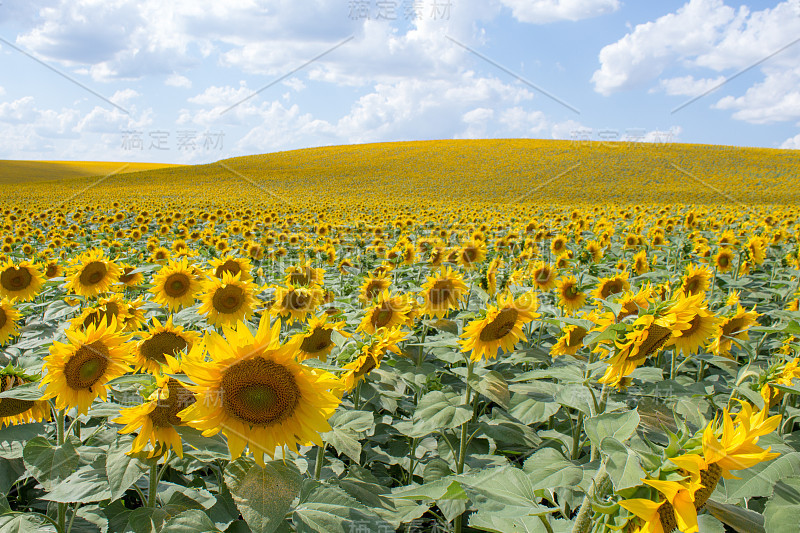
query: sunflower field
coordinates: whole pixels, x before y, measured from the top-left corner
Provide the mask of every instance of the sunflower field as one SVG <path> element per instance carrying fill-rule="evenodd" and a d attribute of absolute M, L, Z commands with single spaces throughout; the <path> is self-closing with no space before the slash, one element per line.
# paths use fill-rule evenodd
<path fill-rule="evenodd" d="M 800 532 L 800 381 L 800 233 L 797 208 L 800 155 L 790 151 L 671 145 L 667 147 L 502 140 L 399 143 L 306 150 L 222 161 L 211 165 L 152 168 L 123 175 L 41 176 L 3 176 L 0 222 L 0 532 L 438 532 L 649 533 Z"/>

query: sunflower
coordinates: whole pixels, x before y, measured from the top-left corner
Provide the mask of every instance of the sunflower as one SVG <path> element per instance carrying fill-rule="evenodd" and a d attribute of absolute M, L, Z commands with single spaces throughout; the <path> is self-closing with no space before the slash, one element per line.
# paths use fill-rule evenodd
<path fill-rule="evenodd" d="M 588 333 L 587 329 L 581 326 L 575 325 L 569 325 L 564 330 L 562 335 L 553 346 L 550 351 L 551 357 L 556 357 L 562 355 L 576 356 L 577 351 L 583 346 L 583 340 Z"/>
<path fill-rule="evenodd" d="M 750 262 L 754 263 L 755 265 L 759 265 L 763 263 L 766 257 L 766 250 L 765 252 L 766 242 L 761 236 L 753 236 L 748 241 L 745 248 L 748 254 Z"/>
<path fill-rule="evenodd" d="M 79 316 L 71 320 L 70 325 L 71 329 L 78 330 L 85 330 L 89 325 L 103 323 L 109 327 L 114 320 L 119 327 L 124 327 L 124 320 L 127 315 L 128 309 L 128 305 L 121 296 L 116 295 L 109 298 L 101 300 L 96 304 L 83 310 Z"/>
<path fill-rule="evenodd" d="M 144 311 L 142 308 L 144 302 L 141 296 L 134 301 L 128 302 L 127 311 L 123 318 L 123 330 L 126 331 L 131 332 L 140 330 L 146 321 Z"/>
<path fill-rule="evenodd" d="M 461 245 L 458 251 L 458 263 L 467 269 L 471 269 L 476 268 L 477 264 L 483 261 L 487 256 L 486 245 L 481 241 L 467 241 Z"/>
<path fill-rule="evenodd" d="M 138 435 L 132 443 L 130 454 L 141 453 L 149 443 L 147 458 L 162 456 L 170 447 L 179 457 L 183 458 L 183 447 L 181 439 L 175 427 L 185 425 L 177 414 L 196 402 L 194 394 L 176 379 L 162 374 L 157 377 L 157 388 L 142 405 L 122 409 L 118 417 L 111 421 L 125 426 L 117 431 L 122 435 L 138 431 Z M 167 369 L 169 374 L 181 374 L 180 366 L 174 358 L 170 358 Z"/>
<path fill-rule="evenodd" d="M 270 315 L 282 317 L 288 317 L 287 323 L 291 324 L 295 321 L 303 321 L 309 314 L 314 313 L 319 305 L 323 302 L 324 295 L 323 290 L 316 286 L 302 286 L 296 287 L 289 283 L 286 287 L 277 286 L 275 289 L 274 302 L 270 309 Z"/>
<path fill-rule="evenodd" d="M 608 362 L 609 365 L 605 373 L 598 381 L 602 383 L 620 388 L 624 387 L 626 377 L 645 362 L 646 358 L 657 353 L 670 339 L 675 334 L 689 328 L 689 311 L 684 308 L 675 310 L 669 309 L 659 314 L 649 314 L 638 317 L 634 322 L 632 330 L 627 333 L 624 340 L 616 342 L 617 352 Z"/>
<path fill-rule="evenodd" d="M 628 280 L 629 273 L 626 271 L 611 277 L 605 278 L 599 278 L 597 288 L 593 291 L 592 295 L 596 300 L 608 299 L 609 296 L 626 291 L 630 289 L 630 284 Z"/>
<path fill-rule="evenodd" d="M 573 276 L 561 277 L 557 284 L 557 289 L 559 305 L 563 307 L 568 315 L 573 314 L 584 305 L 586 298 L 586 294 L 580 290 L 577 279 Z"/>
<path fill-rule="evenodd" d="M 17 335 L 19 330 L 17 322 L 21 316 L 19 312 L 12 304 L 12 302 L 5 298 L 1 298 L 0 301 L 0 346 L 4 345 L 9 338 Z"/>
<path fill-rule="evenodd" d="M 722 247 L 719 251 L 713 258 L 713 263 L 716 269 L 720 272 L 725 273 L 731 270 L 734 258 L 733 252 L 728 248 Z"/>
<path fill-rule="evenodd" d="M 136 267 L 127 263 L 121 263 L 120 268 L 121 272 L 118 281 L 128 287 L 134 287 L 144 283 L 144 276 L 142 272 L 138 272 Z"/>
<path fill-rule="evenodd" d="M 319 433 L 331 431 L 327 421 L 339 405 L 340 399 L 330 390 L 339 388 L 339 381 L 330 373 L 307 367 L 294 359 L 295 351 L 292 345 L 281 346 L 278 338 L 281 326 L 279 319 L 270 327 L 266 313 L 261 319 L 255 337 L 242 321 L 234 328 L 225 328 L 225 338 L 215 333 L 209 333 L 206 342 L 210 360 L 186 358 L 183 363 L 184 372 L 196 384 L 188 388 L 197 395 L 197 401 L 178 415 L 184 423 L 202 431 L 205 437 L 221 432 L 226 436 L 232 460 L 238 458 L 248 446 L 259 466 L 264 464 L 264 454 L 273 457 L 276 447 L 288 446 L 292 451 L 297 452 L 297 446 L 313 443 L 323 446 Z"/>
<path fill-rule="evenodd" d="M 239 279 L 244 282 L 249 282 L 253 280 L 252 276 L 250 273 L 252 267 L 249 258 L 239 258 L 229 255 L 223 257 L 211 260 L 209 264 L 213 272 L 213 276 L 221 280 L 225 272 L 232 275 L 240 274 Z"/>
<path fill-rule="evenodd" d="M 285 282 L 296 286 L 301 285 L 305 286 L 312 285 L 322 286 L 324 277 L 325 270 L 322 268 L 315 268 L 311 266 L 311 261 L 308 261 L 302 264 L 288 267 L 286 270 L 286 275 Z"/>
<path fill-rule="evenodd" d="M 107 399 L 106 383 L 131 371 L 129 364 L 131 357 L 129 347 L 126 343 L 127 337 L 116 332 L 116 319 L 108 327 L 105 322 L 89 325 L 85 332 L 70 330 L 65 331 L 69 343 L 54 342 L 50 349 L 50 355 L 44 358 L 46 374 L 39 387 L 46 387 L 43 399 L 55 398 L 56 409 L 78 408 L 79 414 L 87 414 L 89 406 L 98 396 L 105 400 Z"/>
<path fill-rule="evenodd" d="M 645 250 L 641 250 L 633 256 L 633 270 L 639 275 L 646 273 L 650 271 L 650 267 Z"/>
<path fill-rule="evenodd" d="M 683 278 L 680 290 L 690 295 L 694 295 L 707 291 L 710 285 L 710 280 L 713 273 L 703 266 L 698 267 L 689 263 L 686 274 Z"/>
<path fill-rule="evenodd" d="M 459 304 L 467 295 L 468 288 L 464 283 L 461 275 L 453 270 L 449 267 L 445 267 L 434 277 L 427 277 L 426 283 L 422 285 L 422 290 L 421 294 L 424 301 L 421 311 L 423 315 L 443 318 L 450 310 L 458 308 Z"/>
<path fill-rule="evenodd" d="M 621 322 L 625 317 L 637 315 L 643 309 L 647 309 L 650 305 L 650 300 L 656 295 L 649 283 L 635 293 L 631 291 L 626 291 L 615 301 L 620 306 L 620 310 L 616 316 L 616 321 Z"/>
<path fill-rule="evenodd" d="M 160 372 L 162 366 L 168 362 L 166 356 L 175 356 L 178 352 L 190 350 L 200 339 L 197 333 L 190 331 L 186 331 L 180 326 L 174 326 L 172 317 L 170 317 L 165 324 L 161 324 L 157 318 L 153 318 L 153 325 L 137 344 L 134 352 L 135 356 L 134 365 L 137 371 L 156 373 Z"/>
<path fill-rule="evenodd" d="M 369 372 L 379 367 L 383 357 L 387 352 L 402 353 L 398 345 L 409 334 L 403 332 L 398 328 L 390 330 L 382 328 L 376 334 L 370 343 L 363 346 L 361 350 L 361 355 L 351 362 L 341 367 L 346 371 L 340 378 L 342 386 L 345 392 L 352 391 L 359 382 L 364 379 Z"/>
<path fill-rule="evenodd" d="M 4 265 L 0 266 L 0 297 L 13 298 L 23 302 L 32 301 L 40 291 L 44 280 L 42 274 L 36 266 L 28 261 L 23 261 L 17 265 L 8 260 Z"/>
<path fill-rule="evenodd" d="M 13 398 L 0 398 L 0 428 L 5 426 L 50 420 L 50 407 L 48 401 L 36 400 L 25 400 Z M 7 367 L 0 369 L 0 392 L 5 392 L 22 385 L 35 382 L 38 377 L 29 375 L 9 365 Z"/>
<path fill-rule="evenodd" d="M 693 314 L 689 322 L 689 328 L 681 331 L 672 338 L 671 342 L 685 357 L 696 353 L 700 348 L 704 346 L 714 333 L 716 324 L 719 320 L 714 314 L 708 311 L 707 304 L 703 303 L 703 292 L 694 296 L 682 298 L 692 308 Z"/>
<path fill-rule="evenodd" d="M 71 269 L 67 286 L 71 293 L 80 295 L 89 298 L 95 297 L 110 290 L 111 286 L 119 280 L 120 267 L 112 261 L 106 258 L 102 250 L 90 250 L 71 262 Z"/>
<path fill-rule="evenodd" d="M 154 295 L 154 301 L 169 308 L 170 311 L 175 311 L 183 307 L 189 307 L 194 304 L 196 296 L 200 290 L 201 284 L 196 278 L 194 271 L 189 265 L 186 258 L 179 261 L 171 261 L 161 269 L 154 277 L 151 291 Z"/>
<path fill-rule="evenodd" d="M 556 272 L 550 265 L 541 261 L 537 261 L 533 266 L 531 276 L 534 285 L 542 291 L 548 291 L 556 286 Z"/>
<path fill-rule="evenodd" d="M 358 298 L 361 303 L 365 305 L 369 303 L 391 285 L 391 280 L 387 278 L 386 272 L 379 275 L 370 276 L 365 279 L 360 288 L 360 292 Z"/>
<path fill-rule="evenodd" d="M 324 362 L 326 361 L 335 344 L 332 340 L 333 331 L 345 337 L 350 337 L 351 335 L 343 330 L 347 323 L 343 321 L 328 323 L 328 314 L 324 314 L 318 317 L 312 317 L 306 326 L 303 332 L 297 334 L 292 337 L 292 343 L 297 345 L 296 359 L 301 362 L 307 359 L 314 358 Z"/>
<path fill-rule="evenodd" d="M 552 239 L 550 246 L 550 250 L 553 255 L 557 256 L 565 252 L 568 238 L 563 235 L 557 235 Z"/>
<path fill-rule="evenodd" d="M 460 340 L 461 352 L 471 352 L 471 360 L 477 362 L 483 357 L 494 359 L 497 355 L 498 349 L 505 353 L 512 351 L 515 345 L 521 340 L 527 340 L 522 331 L 522 326 L 540 316 L 535 312 L 538 307 L 538 302 L 534 293 L 525 293 L 515 300 L 511 295 L 506 293 L 498 298 L 498 306 L 490 305 L 484 318 L 473 321 L 466 325 L 461 336 L 464 340 Z"/>
<path fill-rule="evenodd" d="M 373 306 L 367 309 L 358 329 L 373 335 L 379 328 L 393 329 L 405 325 L 410 327 L 412 323 L 410 315 L 412 308 L 409 297 L 404 295 L 392 295 L 387 288 L 376 298 Z"/>
<path fill-rule="evenodd" d="M 62 277 L 64 273 L 62 268 L 57 261 L 53 260 L 54 261 L 48 261 L 45 265 L 45 269 L 44 276 L 48 279 Z"/>
<path fill-rule="evenodd" d="M 226 271 L 221 279 L 214 277 L 209 278 L 204 285 L 204 292 L 201 297 L 202 304 L 198 311 L 206 316 L 207 321 L 216 326 L 220 326 L 224 324 L 231 324 L 241 320 L 247 320 L 253 313 L 253 306 L 255 302 L 252 283 L 239 280 L 240 273 L 232 275 Z"/>
<path fill-rule="evenodd" d="M 749 340 L 748 329 L 757 323 L 756 319 L 759 315 L 755 310 L 748 312 L 739 304 L 737 310 L 732 316 L 724 317 L 717 323 L 713 336 L 714 339 L 708 349 L 715 354 L 730 357 L 730 351 L 734 340 Z"/>

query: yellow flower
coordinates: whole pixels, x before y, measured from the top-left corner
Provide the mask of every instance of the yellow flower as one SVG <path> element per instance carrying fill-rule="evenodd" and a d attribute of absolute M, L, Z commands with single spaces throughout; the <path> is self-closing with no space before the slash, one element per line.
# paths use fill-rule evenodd
<path fill-rule="evenodd" d="M 434 277 L 427 277 L 427 282 L 423 284 L 421 294 L 424 301 L 421 311 L 423 315 L 441 318 L 445 316 L 450 310 L 457 309 L 460 303 L 467 295 L 468 288 L 464 283 L 461 275 L 453 270 L 449 267 L 445 267 Z"/>
<path fill-rule="evenodd" d="M 251 282 L 253 279 L 250 273 L 252 267 L 248 258 L 239 258 L 229 255 L 223 257 L 213 259 L 208 263 L 211 269 L 214 277 L 222 280 L 225 272 L 233 276 L 239 273 L 239 280 L 243 282 Z"/>
<path fill-rule="evenodd" d="M 297 286 L 304 286 L 311 285 L 322 286 L 324 279 L 325 270 L 322 268 L 315 268 L 311 266 L 311 260 L 296 266 L 291 266 L 287 268 L 286 273 L 285 283 Z"/>
<path fill-rule="evenodd" d="M 111 260 L 107 259 L 102 250 L 90 250 L 71 262 L 71 270 L 68 281 L 67 286 L 71 293 L 90 298 L 96 297 L 101 294 L 109 291 L 112 285 L 118 281 L 120 273 L 120 267 Z"/>
<path fill-rule="evenodd" d="M 184 258 L 178 261 L 171 261 L 160 269 L 153 279 L 153 287 L 149 290 L 154 296 L 153 300 L 161 305 L 166 306 L 171 311 L 176 311 L 183 307 L 188 307 L 194 304 L 195 298 L 201 287 L 194 274 L 193 269 L 189 265 L 187 259 Z"/>
<path fill-rule="evenodd" d="M 276 287 L 275 292 L 275 301 L 269 311 L 271 315 L 283 318 L 287 318 L 287 323 L 291 324 L 295 321 L 304 321 L 308 315 L 314 313 L 319 305 L 323 302 L 324 295 L 322 289 L 316 286 L 295 286 L 289 283 L 286 287 Z"/>
<path fill-rule="evenodd" d="M 512 351 L 515 345 L 521 340 L 527 340 L 521 329 L 525 324 L 540 316 L 535 312 L 538 307 L 538 302 L 534 293 L 525 293 L 515 300 L 509 293 L 499 296 L 497 306 L 490 305 L 484 318 L 475 320 L 466 325 L 460 341 L 462 352 L 471 352 L 470 357 L 472 361 L 479 361 L 482 357 L 495 358 L 499 349 L 504 353 Z"/>
<path fill-rule="evenodd" d="M 538 261 L 532 266 L 531 278 L 535 286 L 542 291 L 547 291 L 556 286 L 556 272 L 550 265 L 542 261 Z"/>
<path fill-rule="evenodd" d="M 127 337 L 116 332 L 116 319 L 112 319 L 111 326 L 104 322 L 89 325 L 84 332 L 72 330 L 65 331 L 69 343 L 54 342 L 50 349 L 50 355 L 44 358 L 46 373 L 39 387 L 46 387 L 43 399 L 55 398 L 56 409 L 78 408 L 79 414 L 87 414 L 90 404 L 99 396 L 103 401 L 107 399 L 106 383 L 131 371 L 129 364 L 131 357 Z"/>
<path fill-rule="evenodd" d="M 172 315 L 163 326 L 157 318 L 153 318 L 153 325 L 137 344 L 134 352 L 135 356 L 134 367 L 139 371 L 158 373 L 162 371 L 162 365 L 167 364 L 169 356 L 174 356 L 179 352 L 191 350 L 193 346 L 200 341 L 199 335 L 191 331 L 185 331 L 181 326 L 174 326 Z"/>
<path fill-rule="evenodd" d="M 327 421 L 341 402 L 331 391 L 339 386 L 338 380 L 330 373 L 306 367 L 294 359 L 294 345 L 281 346 L 279 340 L 280 320 L 269 326 L 269 316 L 264 314 L 254 336 L 243 322 L 239 322 L 235 329 L 224 326 L 225 338 L 212 332 L 205 338 L 210 361 L 188 356 L 183 362 L 184 372 L 196 384 L 188 388 L 196 394 L 196 402 L 178 415 L 186 424 L 202 431 L 205 437 L 222 432 L 227 439 L 231 459 L 237 459 L 248 447 L 259 465 L 264 465 L 264 455 L 274 457 L 276 448 L 286 446 L 297 453 L 297 446 L 313 443 L 323 445 L 319 433 L 331 431 Z"/>
<path fill-rule="evenodd" d="M 412 307 L 410 299 L 405 295 L 392 295 L 387 288 L 376 298 L 373 306 L 367 309 L 358 329 L 373 335 L 379 328 L 393 329 L 402 325 L 411 326 L 412 322 L 410 315 L 412 311 Z"/>
<path fill-rule="evenodd" d="M 757 323 L 756 320 L 758 314 L 755 310 L 748 312 L 740 306 L 737 306 L 737 311 L 732 316 L 724 317 L 717 323 L 716 328 L 713 334 L 714 339 L 708 349 L 715 354 L 730 357 L 730 351 L 734 340 L 749 340 L 748 329 Z"/>
<path fill-rule="evenodd" d="M 579 289 L 577 279 L 573 276 L 567 276 L 561 278 L 557 283 L 559 303 L 565 310 L 567 315 L 572 315 L 581 308 L 585 304 L 586 294 Z"/>
<path fill-rule="evenodd" d="M 9 338 L 17 335 L 19 330 L 17 322 L 21 316 L 19 312 L 8 299 L 2 298 L 0 301 L 0 346 L 4 345 Z"/>
<path fill-rule="evenodd" d="M 40 291 L 44 281 L 43 276 L 37 267 L 29 261 L 23 261 L 16 265 L 8 260 L 4 265 L 0 266 L 0 297 L 4 297 L 10 299 L 15 299 L 24 302 L 33 300 Z"/>
<path fill-rule="evenodd" d="M 297 346 L 296 359 L 301 362 L 307 359 L 314 358 L 324 362 L 326 361 L 328 356 L 335 345 L 331 338 L 334 331 L 345 337 L 352 336 L 343 329 L 347 324 L 343 321 L 332 323 L 328 323 L 328 315 L 324 314 L 318 317 L 312 317 L 306 326 L 304 331 L 293 336 L 291 342 Z"/>
<path fill-rule="evenodd" d="M 686 274 L 683 278 L 680 290 L 690 295 L 695 295 L 708 290 L 713 273 L 703 266 L 700 267 L 690 264 L 687 268 Z"/>
<path fill-rule="evenodd" d="M 626 271 L 611 277 L 605 278 L 599 278 L 597 288 L 593 291 L 592 296 L 596 299 L 608 299 L 611 295 L 623 292 L 630 289 L 630 284 L 628 280 L 629 273 Z"/>
<path fill-rule="evenodd" d="M 211 277 L 204 283 L 204 292 L 201 298 L 202 304 L 199 309 L 199 313 L 206 315 L 208 322 L 217 326 L 234 323 L 241 320 L 247 320 L 253 313 L 254 300 L 252 283 L 239 279 L 240 273 L 233 275 L 226 271 L 222 275 L 222 279 Z"/>
<path fill-rule="evenodd" d="M 125 426 L 118 431 L 121 435 L 138 431 L 138 435 L 132 443 L 130 454 L 138 453 L 148 447 L 148 457 L 163 456 L 166 451 L 171 448 L 179 457 L 183 458 L 183 447 L 181 439 L 175 427 L 186 424 L 178 417 L 178 413 L 195 403 L 195 395 L 176 379 L 171 377 L 162 377 L 159 386 L 142 405 L 122 409 L 118 417 L 111 421 Z M 180 372 L 179 364 L 169 369 L 171 374 L 176 374 Z"/>
<path fill-rule="evenodd" d="M 380 366 L 382 359 L 387 352 L 401 353 L 398 343 L 402 341 L 409 334 L 403 332 L 398 328 L 390 330 L 383 328 L 378 331 L 370 344 L 363 346 L 361 350 L 361 355 L 351 362 L 341 367 L 346 371 L 340 378 L 342 386 L 345 392 L 352 391 L 359 382 L 366 377 L 367 374 Z"/>
<path fill-rule="evenodd" d="M 551 356 L 556 357 L 562 355 L 576 356 L 577 351 L 583 346 L 583 340 L 589 332 L 586 329 L 577 325 L 569 325 L 564 330 L 561 336 L 553 346 L 550 352 Z"/>
<path fill-rule="evenodd" d="M 50 407 L 48 401 L 36 400 L 25 400 L 13 398 L 0 398 L 0 428 L 6 426 L 46 420 L 50 420 Z M 0 392 L 6 392 L 19 386 L 34 382 L 36 378 L 15 369 L 10 365 L 0 370 Z"/>

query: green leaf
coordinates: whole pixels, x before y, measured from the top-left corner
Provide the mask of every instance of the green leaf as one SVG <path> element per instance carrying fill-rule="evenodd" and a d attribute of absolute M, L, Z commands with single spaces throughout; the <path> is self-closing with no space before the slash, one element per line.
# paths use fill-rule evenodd
<path fill-rule="evenodd" d="M 0 531 L 3 533 L 34 533 L 55 532 L 56 530 L 50 523 L 45 521 L 42 517 L 32 514 L 13 514 L 11 515 L 0 516 Z"/>
<path fill-rule="evenodd" d="M 332 428 L 357 432 L 366 432 L 374 426 L 374 416 L 372 412 L 368 411 L 344 410 L 339 410 L 330 418 L 329 422 Z"/>
<path fill-rule="evenodd" d="M 637 454 L 617 440 L 612 437 L 607 437 L 601 441 L 600 450 L 608 456 L 606 466 L 606 470 L 611 480 L 616 491 L 637 486 L 642 484 L 641 479 L 646 477 L 646 474 L 642 467 L 641 462 Z"/>
<path fill-rule="evenodd" d="M 421 437 L 441 429 L 455 429 L 472 418 L 472 410 L 463 405 L 463 395 L 438 391 L 432 391 L 422 397 L 413 416 L 413 425 L 406 435 L 414 437 Z"/>
<path fill-rule="evenodd" d="M 800 477 L 789 477 L 777 482 L 774 487 L 772 498 L 768 501 L 764 510 L 765 528 L 766 532 L 795 533 L 800 532 L 800 522 L 798 518 L 800 511 Z"/>
<path fill-rule="evenodd" d="M 608 437 L 612 437 L 620 442 L 624 442 L 634 435 L 639 424 L 640 420 L 638 411 L 635 409 L 630 411 L 605 413 L 589 418 L 585 422 L 585 431 L 594 446 L 599 447 L 604 438 Z"/>
<path fill-rule="evenodd" d="M 205 512 L 198 510 L 187 510 L 171 518 L 165 523 L 161 533 L 185 533 L 208 532 L 218 532 L 220 531 L 208 517 Z"/>
<path fill-rule="evenodd" d="M 293 513 L 293 522 L 298 533 L 350 533 L 361 530 L 366 531 L 393 531 L 392 526 L 373 511 L 362 505 L 339 488 L 313 482 L 307 483 L 303 491 L 304 497 Z"/>
<path fill-rule="evenodd" d="M 764 526 L 764 518 L 760 513 L 737 506 L 720 503 L 709 499 L 706 503 L 706 508 L 712 516 L 738 533 L 766 533 Z M 784 533 L 775 531 L 774 533 Z"/>
<path fill-rule="evenodd" d="M 106 465 L 106 474 L 111 492 L 111 499 L 115 500 L 123 496 L 127 490 L 135 483 L 149 470 L 149 466 L 138 459 L 126 455 L 126 452 L 130 451 L 133 439 L 126 436 L 119 436 L 110 446 L 107 454 Z"/>
<path fill-rule="evenodd" d="M 63 503 L 81 502 L 88 503 L 110 499 L 111 494 L 105 468 L 105 458 L 101 458 L 92 464 L 83 466 L 55 486 L 53 490 L 42 497 L 42 499 Z"/>
<path fill-rule="evenodd" d="M 422 485 L 418 485 L 396 488 L 391 495 L 394 498 L 398 498 L 418 500 L 428 500 L 435 501 L 443 499 L 465 499 L 468 497 L 457 480 L 452 476 L 448 476 Z"/>
<path fill-rule="evenodd" d="M 582 412 L 587 416 L 591 416 L 594 400 L 589 390 L 584 385 L 571 384 L 563 387 L 555 394 L 555 401 L 560 404 L 577 410 Z"/>
<path fill-rule="evenodd" d="M 42 423 L 28 423 L 8 426 L 4 428 L 0 428 L 0 458 L 9 459 L 19 459 L 23 457 L 23 453 L 24 443 L 36 437 L 47 433 L 46 426 Z"/>
<path fill-rule="evenodd" d="M 507 382 L 499 372 L 494 371 L 490 371 L 480 377 L 475 374 L 470 375 L 468 381 L 472 388 L 503 407 L 508 409 L 510 397 Z"/>
<path fill-rule="evenodd" d="M 139 507 L 131 511 L 127 516 L 127 521 L 123 529 L 125 533 L 131 532 L 134 533 L 154 533 L 160 531 L 164 523 L 169 515 L 161 508 Z"/>
<path fill-rule="evenodd" d="M 71 440 L 67 440 L 60 446 L 55 446 L 47 439 L 43 437 L 36 437 L 27 443 L 23 451 L 23 458 L 25 466 L 28 470 L 43 486 L 47 490 L 51 490 L 57 484 L 71 475 L 79 465 L 79 455 L 76 451 Z"/>
<path fill-rule="evenodd" d="M 29 383 L 15 387 L 1 393 L 0 394 L 0 400 L 4 398 L 12 398 L 14 399 L 31 401 L 40 400 L 44 393 L 43 389 L 39 389 L 39 382 Z"/>
<path fill-rule="evenodd" d="M 540 423 L 547 421 L 560 410 L 561 405 L 554 402 L 544 402 L 530 397 L 524 394 L 516 393 L 510 398 L 509 414 L 517 419 L 523 424 L 530 425 Z"/>
<path fill-rule="evenodd" d="M 499 517 L 494 513 L 483 510 L 479 511 L 471 515 L 468 522 L 470 527 L 475 529 L 497 533 L 519 532 L 534 533 L 548 533 L 539 517 L 534 515 L 511 518 Z"/>
<path fill-rule="evenodd" d="M 794 452 L 782 456 L 771 461 L 760 463 L 748 469 L 745 475 L 740 475 L 741 479 L 726 479 L 721 482 L 722 486 L 717 488 L 717 494 L 721 493 L 725 495 L 724 503 L 737 503 L 745 498 L 770 496 L 774 485 L 779 480 L 794 476 L 800 476 L 800 453 Z M 734 475 L 738 474 L 734 471 Z"/>
<path fill-rule="evenodd" d="M 270 533 L 276 531 L 283 521 L 301 487 L 301 476 L 293 465 L 277 461 L 268 462 L 264 467 L 256 465 L 250 458 L 240 458 L 226 466 L 224 475 L 226 484 L 230 491 L 237 506 L 248 525 L 255 531 Z"/>

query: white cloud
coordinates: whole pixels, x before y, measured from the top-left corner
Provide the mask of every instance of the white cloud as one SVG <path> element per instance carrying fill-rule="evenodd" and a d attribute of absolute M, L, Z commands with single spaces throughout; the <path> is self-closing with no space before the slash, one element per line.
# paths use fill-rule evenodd
<path fill-rule="evenodd" d="M 190 79 L 184 76 L 174 73 L 165 80 L 165 84 L 169 86 L 181 88 L 192 88 L 192 83 Z"/>
<path fill-rule="evenodd" d="M 785 149 L 791 149 L 800 150 L 800 134 L 796 135 L 796 136 L 789 138 L 783 142 L 780 146 L 780 148 Z"/>
<path fill-rule="evenodd" d="M 687 69 L 710 69 L 716 73 L 725 72 L 727 76 L 721 75 L 696 79 L 692 74 L 659 80 L 658 89 L 670 95 L 697 96 L 738 74 L 757 66 L 764 79 L 752 85 L 741 97 L 725 96 L 714 105 L 715 109 L 734 110 L 732 118 L 753 123 L 768 123 L 800 119 L 800 69 L 796 66 L 800 60 L 800 44 L 791 45 L 800 33 L 800 14 L 795 0 L 780 3 L 771 8 L 755 11 L 743 6 L 736 10 L 724 4 L 722 0 L 691 0 L 674 13 L 663 16 L 654 21 L 638 25 L 620 40 L 603 48 L 599 55 L 601 66 L 591 77 L 596 91 L 605 95 L 650 83 L 668 69 L 678 66 Z M 746 73 L 752 79 L 753 73 Z"/>
<path fill-rule="evenodd" d="M 5 94 L 5 90 L 1 85 L 0 87 L 0 96 L 2 96 Z"/>
<path fill-rule="evenodd" d="M 513 16 L 519 21 L 528 23 L 541 24 L 564 20 L 573 21 L 596 17 L 616 11 L 620 6 L 619 0 L 500 0 L 504 5 L 511 8 Z"/>
<path fill-rule="evenodd" d="M 675 62 L 710 51 L 725 31 L 738 18 L 733 9 L 724 5 L 722 0 L 692 0 L 675 12 L 665 15 L 652 22 L 637 25 L 634 30 L 615 43 L 605 46 L 598 55 L 602 66 L 591 76 L 596 91 L 604 95 L 641 85 L 654 79 Z"/>
<path fill-rule="evenodd" d="M 722 98 L 713 106 L 718 109 L 735 110 L 732 118 L 758 124 L 765 124 L 793 120 L 800 120 L 800 67 L 787 70 L 777 70 L 769 69 L 767 75 L 763 81 L 752 86 L 740 97 L 727 96 Z"/>
<path fill-rule="evenodd" d="M 727 79 L 723 76 L 719 76 L 715 78 L 708 78 L 696 79 L 690 75 L 665 79 L 659 80 L 659 89 L 664 91 L 669 95 L 680 95 L 694 97 L 705 93 L 722 84 Z M 655 92 L 655 89 L 650 91 Z"/>

